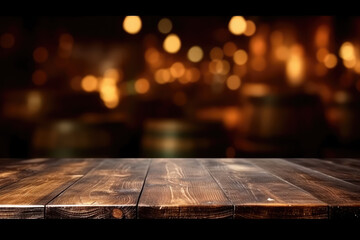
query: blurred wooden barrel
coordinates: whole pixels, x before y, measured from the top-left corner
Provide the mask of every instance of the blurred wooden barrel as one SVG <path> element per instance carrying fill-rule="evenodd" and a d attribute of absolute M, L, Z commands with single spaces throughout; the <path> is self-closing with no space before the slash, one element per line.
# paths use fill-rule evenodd
<path fill-rule="evenodd" d="M 75 92 L 67 91 L 59 91 L 47 89 L 38 90 L 34 89 L 22 89 L 18 90 L 10 90 L 1 94 L 1 117 L 8 119 L 19 119 L 29 121 L 33 121 L 44 118 L 49 118 L 72 117 L 78 116 L 84 113 L 93 112 L 105 112 L 106 108 L 102 103 L 98 93 Z"/>
<path fill-rule="evenodd" d="M 333 96 L 332 101 L 329 105 L 326 110 L 326 118 L 330 127 L 333 136 L 335 137 L 339 144 L 359 146 L 360 144 L 360 98 L 359 94 L 353 94 L 348 92 L 342 91 L 336 91 Z"/>
<path fill-rule="evenodd" d="M 4 147 L 0 148 L 2 156 L 13 157 L 30 157 L 30 150 L 33 133 L 38 124 L 50 119 L 65 118 L 73 118 L 89 112 L 103 112 L 106 110 L 97 94 L 80 92 L 58 91 L 47 89 L 15 89 L 0 93 L 0 104 L 1 128 L 0 132 L 5 132 L 6 138 L 2 137 L 0 141 Z"/>
<path fill-rule="evenodd" d="M 272 93 L 268 92 L 260 95 L 244 96 L 242 100 L 243 106 L 243 116 L 242 123 L 239 129 L 239 135 L 236 141 L 237 148 L 244 153 L 244 156 L 318 156 L 325 132 L 325 122 L 321 100 L 318 96 L 309 94 L 276 92 Z"/>
<path fill-rule="evenodd" d="M 226 134 L 221 124 L 216 122 L 199 122 L 171 119 L 152 119 L 146 121 L 144 125 L 144 130 L 141 144 L 142 144 L 142 157 L 193 157 L 220 157 L 224 155 L 226 144 Z"/>
<path fill-rule="evenodd" d="M 107 120 L 87 116 L 89 117 L 69 120 L 56 120 L 44 122 L 38 125 L 34 132 L 32 140 L 32 156 L 35 157 L 119 157 L 125 156 L 126 146 L 130 140 L 131 134 L 127 127 L 126 121 L 120 120 Z"/>

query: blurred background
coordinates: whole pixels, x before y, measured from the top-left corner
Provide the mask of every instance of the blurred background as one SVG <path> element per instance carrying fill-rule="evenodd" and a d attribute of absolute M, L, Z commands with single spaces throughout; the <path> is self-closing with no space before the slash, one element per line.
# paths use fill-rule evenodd
<path fill-rule="evenodd" d="M 227 16 L 134 16 L 68 17 L 0 17 L 0 147 L 1 157 L 360 157 L 360 17 L 299 16 L 295 17 Z"/>

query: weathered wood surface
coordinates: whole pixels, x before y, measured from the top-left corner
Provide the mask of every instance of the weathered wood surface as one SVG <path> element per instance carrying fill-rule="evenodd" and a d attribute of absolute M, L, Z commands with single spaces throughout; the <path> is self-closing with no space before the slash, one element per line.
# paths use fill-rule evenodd
<path fill-rule="evenodd" d="M 250 159 L 249 161 L 279 177 L 303 189 L 311 194 L 315 197 L 329 205 L 329 218 L 360 218 L 360 186 L 348 182 L 311 169 L 282 159 Z"/>
<path fill-rule="evenodd" d="M 306 167 L 337 178 L 358 185 L 360 185 L 360 169 L 352 167 L 345 166 L 335 162 L 329 161 L 320 161 L 317 159 L 305 158 L 293 158 L 289 159 L 284 159 L 286 160 L 293 163 Z"/>
<path fill-rule="evenodd" d="M 360 187 L 359 182 L 360 170 L 357 159 L 253 159 L 26 159 L 22 160 L 2 159 L 0 163 L 0 218 L 107 218 L 120 219 L 143 218 L 196 218 L 285 219 L 291 218 L 295 219 L 360 218 Z"/>
<path fill-rule="evenodd" d="M 95 168 L 85 176 L 52 201 L 46 207 L 46 218 L 100 218 L 127 219 L 136 218 L 136 206 L 146 175 L 150 159 L 106 159 L 96 168 Z"/>
<path fill-rule="evenodd" d="M 235 204 L 235 218 L 266 218 L 289 219 L 289 218 L 300 219 L 304 218 L 311 219 L 324 219 L 328 218 L 328 209 L 326 204 L 305 191 L 273 175 L 261 168 L 251 163 L 251 160 L 239 159 L 206 159 L 201 161 L 216 180 L 229 198 Z"/>
<path fill-rule="evenodd" d="M 321 160 L 326 161 L 328 161 L 339 164 L 341 165 L 350 167 L 355 168 L 360 170 L 360 159 L 346 158 L 329 158 L 325 159 L 321 159 Z"/>
<path fill-rule="evenodd" d="M 0 218 L 13 218 L 17 219 L 26 218 L 44 218 L 44 208 L 46 204 L 81 177 L 93 167 L 98 164 L 98 162 L 85 159 L 52 159 L 54 160 L 45 166 L 39 164 L 39 168 L 34 171 L 38 171 L 38 172 L 27 177 L 20 171 L 19 175 L 24 178 L 15 177 L 16 181 L 11 184 L 7 185 L 0 189 Z M 31 168 L 34 161 L 23 163 L 26 170 L 27 166 Z"/>
<path fill-rule="evenodd" d="M 224 193 L 208 172 L 201 165 L 196 159 L 153 159 L 151 164 L 141 197 L 138 206 L 138 217 L 141 218 L 230 218 L 233 216 L 233 206 Z"/>

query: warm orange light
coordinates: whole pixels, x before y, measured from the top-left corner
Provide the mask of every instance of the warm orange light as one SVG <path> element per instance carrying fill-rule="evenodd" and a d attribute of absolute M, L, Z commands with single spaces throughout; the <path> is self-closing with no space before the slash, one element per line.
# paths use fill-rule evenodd
<path fill-rule="evenodd" d="M 345 42 L 345 44 L 344 42 L 340 48 L 339 53 L 339 54 L 342 59 L 347 61 L 351 61 L 351 60 L 355 59 L 355 49 L 353 44 L 349 42 Z"/>
<path fill-rule="evenodd" d="M 48 50 L 46 48 L 42 47 L 39 47 L 35 49 L 33 53 L 33 57 L 36 62 L 41 63 L 45 62 L 48 58 Z"/>
<path fill-rule="evenodd" d="M 215 47 L 211 49 L 210 54 L 210 59 L 214 60 L 217 59 L 219 60 L 223 58 L 224 54 L 221 48 L 217 47 Z"/>
<path fill-rule="evenodd" d="M 358 74 L 360 74 L 360 62 L 357 62 L 354 68 L 354 71 Z"/>
<path fill-rule="evenodd" d="M 226 60 L 221 60 L 223 61 L 218 61 L 216 67 L 216 72 L 220 74 L 225 75 L 229 73 L 230 69 L 230 63 Z"/>
<path fill-rule="evenodd" d="M 318 50 L 316 54 L 316 57 L 319 62 L 324 62 L 325 57 L 327 56 L 329 52 L 327 48 L 322 48 L 318 49 Z"/>
<path fill-rule="evenodd" d="M 247 36 L 252 36 L 256 31 L 256 26 L 254 22 L 250 20 L 247 20 L 246 23 L 246 28 L 244 32 L 244 35 Z"/>
<path fill-rule="evenodd" d="M 233 58 L 234 62 L 238 65 L 243 65 L 247 62 L 248 58 L 248 57 L 247 53 L 243 50 L 239 49 L 241 50 L 237 50 L 234 54 Z"/>
<path fill-rule="evenodd" d="M 132 34 L 136 34 L 141 30 L 142 26 L 142 22 L 140 17 L 138 16 L 126 16 L 124 19 L 123 24 L 123 28 L 127 33 Z"/>
<path fill-rule="evenodd" d="M 0 40 L 0 44 L 2 48 L 8 49 L 13 47 L 15 43 L 15 36 L 14 38 L 13 34 L 7 33 L 5 33 L 1 35 Z"/>
<path fill-rule="evenodd" d="M 354 68 L 356 65 L 356 60 L 354 57 L 353 59 L 347 60 L 344 59 L 343 62 L 344 66 L 349 69 Z"/>
<path fill-rule="evenodd" d="M 177 34 L 169 34 L 165 39 L 163 43 L 163 49 L 169 53 L 175 53 L 179 51 L 181 47 L 181 41 Z"/>
<path fill-rule="evenodd" d="M 117 83 L 117 81 L 121 81 L 123 77 L 123 73 L 120 69 L 120 72 L 119 70 L 114 68 L 109 68 L 111 69 L 107 69 L 104 73 L 104 78 L 106 79 L 110 78 L 115 80 Z"/>
<path fill-rule="evenodd" d="M 275 55 L 276 59 L 281 60 L 279 61 L 284 61 L 288 59 L 289 55 L 289 51 L 290 52 L 288 47 L 284 46 L 280 46 L 275 48 Z"/>
<path fill-rule="evenodd" d="M 231 90 L 236 90 L 240 87 L 241 83 L 241 82 L 240 78 L 236 75 L 232 75 L 227 78 L 226 83 L 227 87 Z"/>
<path fill-rule="evenodd" d="M 328 25 L 322 25 L 318 27 L 315 34 L 315 45 L 319 48 L 327 47 L 329 40 L 330 29 Z"/>
<path fill-rule="evenodd" d="M 145 58 L 146 62 L 147 62 L 152 65 L 158 65 L 158 64 L 160 60 L 160 55 L 159 51 L 154 48 L 148 48 L 145 52 Z"/>
<path fill-rule="evenodd" d="M 301 55 L 292 53 L 292 54 L 286 64 L 286 71 L 288 83 L 292 86 L 297 86 L 301 84 L 304 80 L 304 64 L 303 59 Z"/>
<path fill-rule="evenodd" d="M 192 79 L 191 77 L 191 82 L 196 82 L 200 79 L 201 75 L 201 73 L 199 69 L 194 67 L 192 68 L 190 68 Z"/>
<path fill-rule="evenodd" d="M 319 63 L 318 62 L 315 66 L 314 70 L 316 75 L 322 77 L 320 76 L 325 76 L 327 74 L 328 70 L 323 64 Z"/>
<path fill-rule="evenodd" d="M 246 29 L 246 22 L 244 18 L 245 17 L 239 16 L 233 16 L 230 20 L 228 26 L 229 31 L 233 34 L 236 35 L 240 35 L 244 33 Z"/>
<path fill-rule="evenodd" d="M 252 57 L 251 63 L 251 67 L 256 71 L 260 71 L 258 72 L 265 70 L 266 66 L 266 61 L 264 57 L 258 56 L 253 58 Z"/>
<path fill-rule="evenodd" d="M 32 80 L 35 85 L 41 85 L 45 84 L 45 83 L 47 80 L 47 76 L 46 72 L 45 72 L 42 70 L 36 70 L 32 75 Z"/>
<path fill-rule="evenodd" d="M 237 49 L 237 47 L 235 43 L 233 42 L 228 42 L 226 43 L 225 43 L 223 47 L 223 51 L 226 56 L 231 57 L 233 56 Z"/>
<path fill-rule="evenodd" d="M 185 68 L 183 64 L 180 62 L 175 62 L 170 68 L 170 72 L 173 77 L 175 78 L 179 78 L 183 76 L 185 72 Z"/>
<path fill-rule="evenodd" d="M 253 83 L 251 84 L 245 84 L 242 88 L 243 95 L 244 94 L 250 96 L 263 96 L 270 92 L 270 88 L 267 85 L 259 83 Z"/>
<path fill-rule="evenodd" d="M 284 40 L 284 37 L 282 32 L 278 30 L 276 30 L 272 32 L 270 36 L 270 40 L 272 45 L 277 46 L 282 45 Z"/>
<path fill-rule="evenodd" d="M 333 54 L 327 54 L 324 59 L 324 64 L 326 67 L 330 69 L 335 67 L 337 64 L 337 57 Z"/>
<path fill-rule="evenodd" d="M 253 54 L 258 55 L 264 55 L 266 52 L 266 44 L 264 38 L 261 36 L 256 36 L 252 37 L 249 44 L 250 44 L 250 49 Z"/>
<path fill-rule="evenodd" d="M 96 91 L 98 86 L 98 80 L 95 76 L 91 75 L 88 75 L 84 77 L 81 82 L 82 89 L 88 92 Z"/>
<path fill-rule="evenodd" d="M 203 56 L 203 49 L 202 51 L 201 47 L 197 46 L 194 46 L 190 48 L 187 54 L 188 59 L 192 62 L 198 62 L 202 60 Z"/>
<path fill-rule="evenodd" d="M 172 81 L 172 77 L 169 69 L 160 69 L 156 71 L 154 75 L 155 81 L 160 84 L 164 84 L 168 82 L 170 82 Z"/>
<path fill-rule="evenodd" d="M 159 22 L 158 24 L 158 28 L 159 32 L 164 33 L 162 34 L 166 34 L 170 32 L 171 32 L 172 28 L 172 23 L 170 19 L 166 18 L 162 18 Z"/>
<path fill-rule="evenodd" d="M 134 87 L 135 87 L 135 91 L 140 94 L 144 94 L 149 91 L 150 87 L 150 85 L 148 80 L 144 78 L 139 78 L 141 79 L 136 80 Z"/>

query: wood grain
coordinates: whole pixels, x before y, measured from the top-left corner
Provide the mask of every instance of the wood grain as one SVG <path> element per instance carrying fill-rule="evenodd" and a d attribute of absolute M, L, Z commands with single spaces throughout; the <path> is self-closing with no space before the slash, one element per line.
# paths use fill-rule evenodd
<path fill-rule="evenodd" d="M 206 218 L 232 218 L 233 214 L 233 205 L 227 198 L 224 193 L 211 176 L 201 165 L 196 159 L 153 159 L 151 164 L 149 170 L 142 194 L 139 201 L 138 208 L 138 218 L 153 218 L 157 219 L 162 218 L 197 218 L 201 219 Z"/>
<path fill-rule="evenodd" d="M 329 161 L 335 163 L 345 166 L 351 167 L 353 168 L 360 169 L 360 159 L 346 158 L 327 158 L 323 159 L 319 159 L 325 161 Z"/>
<path fill-rule="evenodd" d="M 329 210 L 330 218 L 360 218 L 360 186 L 341 180 L 320 172 L 287 161 L 282 159 L 249 159 L 252 163 L 291 183 L 303 189 L 311 194 L 315 197 L 329 205 Z"/>
<path fill-rule="evenodd" d="M 340 179 L 357 185 L 360 185 L 360 169 L 352 167 L 348 167 L 335 162 L 329 161 L 322 161 L 318 159 L 314 159 L 308 158 L 305 159 L 301 158 L 292 158 L 290 159 L 284 159 L 286 160 L 293 163 L 312 169 Z"/>
<path fill-rule="evenodd" d="M 84 159 L 58 159 L 48 166 L 48 167 L 34 175 L 21 179 L 0 189 L 0 218 L 44 218 L 44 206 L 55 197 L 80 178 L 98 162 Z"/>
<path fill-rule="evenodd" d="M 224 191 L 228 197 L 235 205 L 235 218 L 266 219 L 324 219 L 328 218 L 328 209 L 326 204 L 305 191 L 285 181 L 280 179 L 261 168 L 254 165 L 249 161 L 242 159 L 205 159 L 200 161 L 209 171 Z"/>
<path fill-rule="evenodd" d="M 85 176 L 48 204 L 46 206 L 46 218 L 92 218 L 97 219 L 101 218 L 126 219 L 136 218 L 136 206 L 146 175 L 150 160 L 148 159 L 106 159 L 96 168 L 95 168 Z"/>

